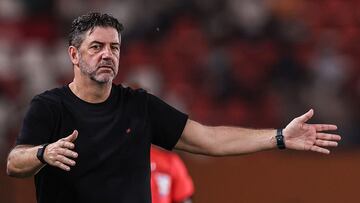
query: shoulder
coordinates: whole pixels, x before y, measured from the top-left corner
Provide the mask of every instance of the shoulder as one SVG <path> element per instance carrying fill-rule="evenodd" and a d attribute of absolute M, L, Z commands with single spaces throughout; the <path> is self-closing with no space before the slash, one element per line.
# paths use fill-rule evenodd
<path fill-rule="evenodd" d="M 125 103 L 129 103 L 128 102 L 139 105 L 140 104 L 144 104 L 148 102 L 150 94 L 145 90 L 140 88 L 139 89 L 135 89 L 131 87 L 125 87 L 121 85 L 113 85 L 113 91 L 115 91 L 118 96 L 119 94 L 121 99 L 122 98 Z"/>
<path fill-rule="evenodd" d="M 61 87 L 55 88 L 45 91 L 44 92 L 34 96 L 31 102 L 31 104 L 37 103 L 40 104 L 50 106 L 56 106 L 60 105 L 62 100 L 66 95 L 65 96 L 66 87 L 65 86 Z"/>
<path fill-rule="evenodd" d="M 147 91 L 141 88 L 135 89 L 131 87 L 124 87 L 123 85 L 119 84 L 114 84 L 113 86 L 114 90 L 124 95 L 125 96 L 134 96 L 143 95 L 147 95 L 148 93 Z"/>

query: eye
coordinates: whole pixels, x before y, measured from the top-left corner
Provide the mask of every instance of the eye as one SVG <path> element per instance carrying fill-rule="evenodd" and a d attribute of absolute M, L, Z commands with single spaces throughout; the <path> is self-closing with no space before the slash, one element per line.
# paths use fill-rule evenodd
<path fill-rule="evenodd" d="M 95 44 L 91 46 L 90 45 L 90 49 L 96 50 L 96 51 L 101 49 L 101 46 L 99 44 Z"/>
<path fill-rule="evenodd" d="M 119 51 L 120 48 L 117 46 L 112 46 L 111 49 L 115 51 Z"/>

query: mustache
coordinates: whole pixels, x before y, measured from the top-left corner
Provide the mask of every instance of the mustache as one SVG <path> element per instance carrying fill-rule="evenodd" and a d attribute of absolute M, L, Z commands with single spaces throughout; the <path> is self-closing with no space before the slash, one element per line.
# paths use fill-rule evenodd
<path fill-rule="evenodd" d="M 111 61 L 102 61 L 97 65 L 97 69 L 98 68 L 102 66 L 106 66 L 109 67 L 113 70 L 114 70 L 115 64 Z"/>

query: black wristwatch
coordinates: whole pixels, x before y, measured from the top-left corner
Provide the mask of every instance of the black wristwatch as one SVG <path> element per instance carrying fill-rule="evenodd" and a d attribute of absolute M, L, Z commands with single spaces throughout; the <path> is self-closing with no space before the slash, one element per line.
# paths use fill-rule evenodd
<path fill-rule="evenodd" d="M 36 155 L 39 160 L 43 163 L 45 164 L 48 163 L 44 160 L 44 156 L 45 148 L 46 148 L 48 144 L 43 144 L 39 149 L 38 147 L 37 155 Z"/>
<path fill-rule="evenodd" d="M 285 142 L 284 143 L 283 129 L 277 129 L 275 139 L 276 137 L 277 147 L 282 150 L 285 149 L 286 149 Z"/>

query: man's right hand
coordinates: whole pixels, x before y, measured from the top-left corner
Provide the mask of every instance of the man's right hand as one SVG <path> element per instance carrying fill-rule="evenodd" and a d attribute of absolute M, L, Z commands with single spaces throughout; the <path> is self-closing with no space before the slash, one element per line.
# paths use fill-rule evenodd
<path fill-rule="evenodd" d="M 78 135 L 78 131 L 74 130 L 72 134 L 65 138 L 60 139 L 57 141 L 53 143 L 48 145 L 45 149 L 44 155 L 44 159 L 48 164 L 62 169 L 66 171 L 70 171 L 70 166 L 75 166 L 76 162 L 72 159 L 78 158 L 78 154 L 74 151 L 73 150 L 75 147 L 74 141 L 76 140 Z"/>

